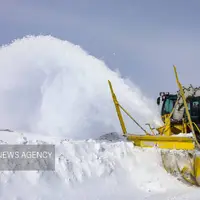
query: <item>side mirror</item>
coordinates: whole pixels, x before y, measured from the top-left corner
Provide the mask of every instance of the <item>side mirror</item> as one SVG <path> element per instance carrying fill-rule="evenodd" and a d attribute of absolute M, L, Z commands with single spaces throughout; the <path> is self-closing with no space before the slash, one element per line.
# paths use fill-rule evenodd
<path fill-rule="evenodd" d="M 157 105 L 160 105 L 160 97 L 158 97 L 157 100 Z"/>

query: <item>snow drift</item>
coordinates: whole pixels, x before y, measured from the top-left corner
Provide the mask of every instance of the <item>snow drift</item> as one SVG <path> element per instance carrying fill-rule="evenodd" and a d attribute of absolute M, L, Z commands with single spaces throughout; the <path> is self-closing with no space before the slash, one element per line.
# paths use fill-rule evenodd
<path fill-rule="evenodd" d="M 101 200 L 140 199 L 171 199 L 175 197 L 180 200 L 184 194 L 192 193 L 193 189 L 187 187 L 173 177 L 169 176 L 165 171 L 162 166 L 159 153 L 153 149 L 149 149 L 143 150 L 139 148 L 134 148 L 131 142 L 118 141 L 108 141 L 103 139 L 95 140 L 79 140 L 81 141 L 68 140 L 56 137 L 48 137 L 27 133 L 22 134 L 15 132 L 1 132 L 2 143 L 13 144 L 42 144 L 47 142 L 49 144 L 56 144 L 56 168 L 55 172 L 26 172 L 21 171 L 13 172 L 2 171 L 0 175 L 0 199 L 15 199 L 26 200 L 39 199 L 43 200 L 66 199 L 76 200 L 81 199 L 89 200 L 97 199 Z"/>
<path fill-rule="evenodd" d="M 154 124 L 160 123 L 160 119 L 155 104 L 141 93 L 140 89 L 129 80 L 121 78 L 119 73 L 112 71 L 106 66 L 104 62 L 90 55 L 78 46 L 67 41 L 63 41 L 50 36 L 29 36 L 15 41 L 11 44 L 1 47 L 0 52 L 0 111 L 0 128 L 8 128 L 23 131 L 41 132 L 50 135 L 63 135 L 69 138 L 94 138 L 102 134 L 115 131 L 121 131 L 112 101 L 107 80 L 111 80 L 118 97 L 123 106 L 128 109 L 139 122 L 143 124 L 148 121 Z M 129 130 L 141 132 L 132 122 L 127 121 Z"/>

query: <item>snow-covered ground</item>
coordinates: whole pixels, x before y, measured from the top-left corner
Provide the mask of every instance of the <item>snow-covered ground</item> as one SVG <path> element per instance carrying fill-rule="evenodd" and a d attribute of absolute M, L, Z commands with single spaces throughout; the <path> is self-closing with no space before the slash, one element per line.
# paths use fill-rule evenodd
<path fill-rule="evenodd" d="M 107 79 L 111 80 L 118 97 L 123 106 L 128 109 L 141 124 L 150 122 L 156 126 L 161 122 L 155 105 L 152 100 L 145 97 L 136 85 L 127 79 L 122 79 L 118 73 L 110 70 L 103 62 L 89 55 L 78 46 L 49 36 L 39 36 L 20 39 L 0 49 L 0 128 L 14 129 L 16 132 L 0 131 L 0 142 L 10 144 L 40 144 L 47 143 L 56 145 L 56 171 L 50 172 L 18 171 L 14 172 L 4 171 L 0 172 L 0 199 L 31 200 L 29 199 L 39 200 L 72 199 L 103 200 L 120 199 L 179 200 L 186 199 L 195 200 L 199 199 L 200 192 L 199 188 L 187 186 L 167 173 L 162 166 L 159 150 L 154 149 L 142 149 L 134 147 L 132 143 L 126 141 L 116 134 L 104 135 L 113 131 L 121 132 L 109 90 Z M 126 120 L 130 132 L 141 132 L 132 122 Z"/>
<path fill-rule="evenodd" d="M 175 178 L 167 174 L 162 165 L 159 151 L 154 149 L 142 149 L 134 147 L 132 143 L 121 140 L 121 139 L 110 141 L 104 139 L 91 140 L 67 140 L 60 138 L 45 136 L 41 136 L 29 133 L 23 134 L 15 132 L 1 132 L 1 138 L 4 138 L 4 143 L 13 144 L 40 144 L 45 142 L 56 145 L 56 168 L 55 172 L 28 172 L 24 171 L 20 172 L 1 172 L 0 179 L 0 199 L 53 199 L 92 199 L 139 199 L 164 199 L 175 199 L 179 200 L 184 199 L 198 200 L 200 192 L 198 188 L 186 186 Z"/>

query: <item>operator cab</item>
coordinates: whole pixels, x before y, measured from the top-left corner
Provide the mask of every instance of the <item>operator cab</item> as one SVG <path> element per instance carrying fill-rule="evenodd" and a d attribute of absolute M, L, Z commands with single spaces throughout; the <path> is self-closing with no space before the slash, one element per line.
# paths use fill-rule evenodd
<path fill-rule="evenodd" d="M 165 93 L 160 93 L 160 97 L 157 98 L 157 104 L 160 105 L 160 100 L 162 100 L 163 104 L 162 102 L 161 112 L 161 116 L 164 116 L 166 114 L 170 114 L 172 111 L 175 105 L 177 99 L 177 95 L 173 94 Z M 187 100 L 188 109 L 191 116 L 191 120 L 196 123 L 199 128 L 200 126 L 200 97 L 188 97 Z M 185 115 L 186 117 L 186 114 Z"/>
<path fill-rule="evenodd" d="M 160 97 L 157 98 L 157 104 L 160 105 L 160 101 L 162 100 L 163 104 L 162 102 L 161 112 L 161 116 L 164 116 L 166 114 L 170 114 L 172 111 L 177 99 L 177 95 L 166 93 L 160 93 Z"/>

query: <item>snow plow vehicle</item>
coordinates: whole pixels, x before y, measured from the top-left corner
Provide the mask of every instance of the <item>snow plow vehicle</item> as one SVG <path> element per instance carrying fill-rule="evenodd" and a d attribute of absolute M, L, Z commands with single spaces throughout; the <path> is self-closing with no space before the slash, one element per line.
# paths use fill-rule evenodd
<path fill-rule="evenodd" d="M 115 107 L 120 124 L 122 129 L 123 135 L 127 140 L 133 142 L 134 145 L 143 148 L 155 148 L 160 150 L 162 162 L 164 167 L 166 171 L 176 176 L 181 180 L 191 185 L 200 186 L 200 87 L 195 88 L 191 85 L 187 88 L 182 86 L 179 80 L 176 68 L 176 66 L 173 66 L 177 84 L 179 89 L 177 94 L 173 94 L 161 92 L 157 99 L 157 103 L 159 106 L 162 102 L 161 109 L 161 117 L 164 125 L 156 128 L 152 128 L 149 124 L 150 132 L 148 132 L 142 127 L 118 101 L 115 93 L 112 86 L 111 82 L 108 80 L 109 85 L 112 97 Z M 124 120 L 122 116 L 121 109 L 129 117 L 142 129 L 143 133 L 142 135 L 128 133 L 125 124 Z"/>

